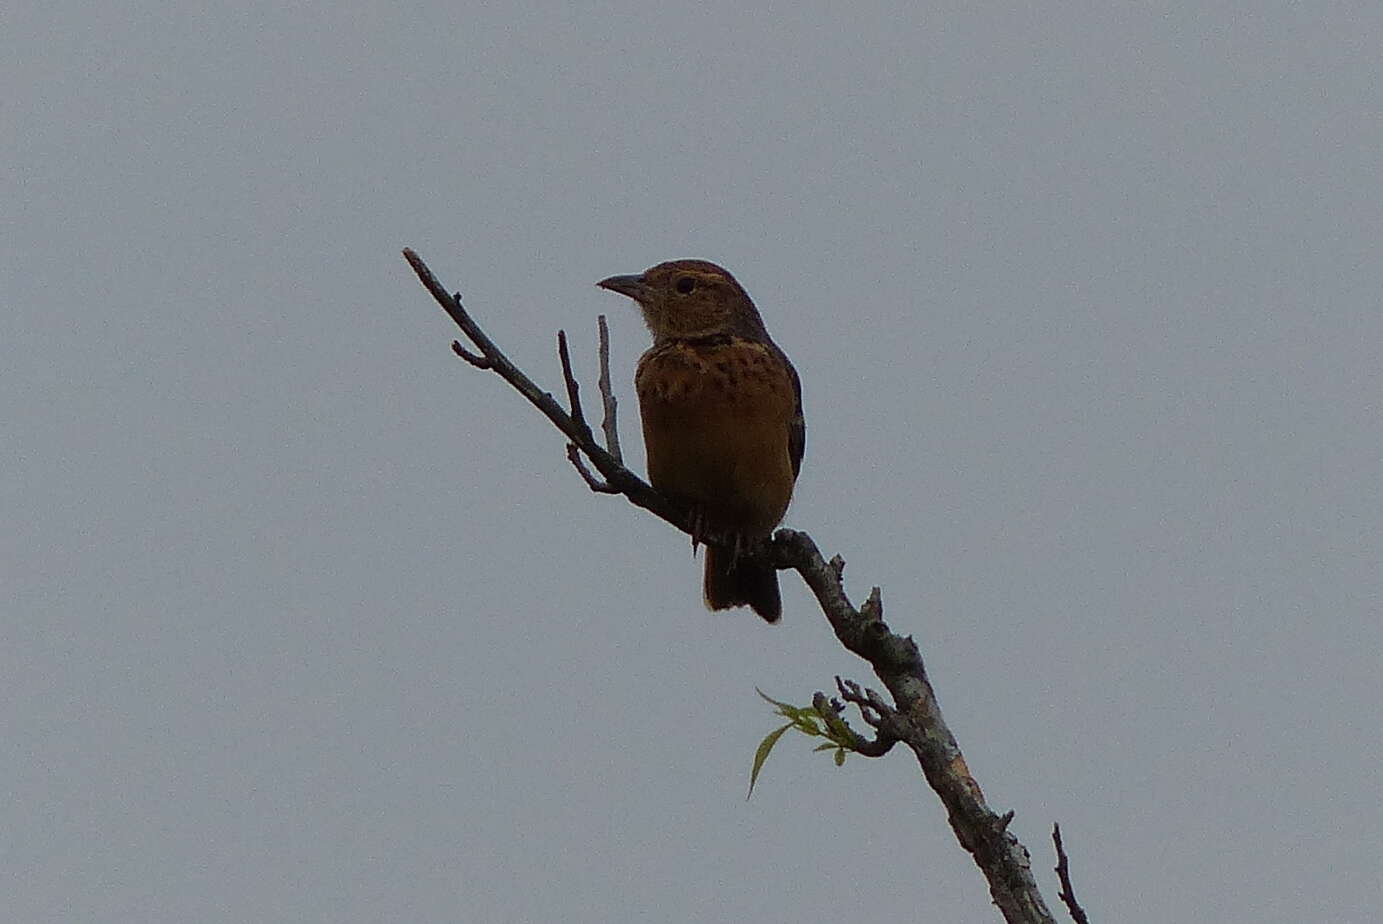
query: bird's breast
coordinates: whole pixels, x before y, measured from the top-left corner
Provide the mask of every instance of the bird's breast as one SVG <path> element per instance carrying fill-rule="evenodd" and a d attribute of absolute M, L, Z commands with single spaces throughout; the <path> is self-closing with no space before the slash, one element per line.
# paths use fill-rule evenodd
<path fill-rule="evenodd" d="M 789 429 L 797 408 L 791 374 L 782 356 L 765 343 L 729 337 L 725 342 L 713 345 L 672 342 L 655 346 L 642 357 L 635 376 L 652 484 L 668 495 L 700 506 L 709 520 L 728 530 L 766 534 L 780 521 L 790 501 L 794 478 L 788 447 Z"/>

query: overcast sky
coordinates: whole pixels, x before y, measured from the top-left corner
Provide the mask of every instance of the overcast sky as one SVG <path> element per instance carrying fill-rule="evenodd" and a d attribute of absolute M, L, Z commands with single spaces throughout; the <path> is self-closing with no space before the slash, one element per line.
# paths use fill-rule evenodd
<path fill-rule="evenodd" d="M 784 738 L 746 803 L 749 760 L 775 719 L 753 689 L 802 704 L 840 675 L 871 682 L 867 666 L 839 648 L 797 577 L 784 574 L 784 623 L 704 610 L 686 537 L 619 500 L 590 494 L 566 464 L 561 437 L 499 381 L 450 355 L 454 329 L 398 256 L 412 245 L 544 387 L 560 389 L 553 335 L 565 326 L 593 394 L 595 316 L 608 313 L 630 463 L 642 471 L 631 371 L 648 338 L 632 305 L 593 284 L 670 258 L 710 258 L 738 275 L 802 375 L 810 439 L 789 522 L 846 559 L 851 593 L 882 585 L 888 623 L 918 639 L 952 728 L 995 810 L 1009 810 L 1054 909 L 1050 823 L 1062 822 L 1079 894 L 1095 921 L 1370 922 L 1383 904 L 1380 700 L 1383 273 L 1383 6 L 1373 3 L 772 4 L 517 4 L 41 3 L 18 0 L 0 14 L 0 175 L 3 179 L 0 531 L 0 874 L 8 919 L 30 922 L 461 921 L 997 921 L 985 885 L 906 752 L 834 766 L 801 738 Z"/>

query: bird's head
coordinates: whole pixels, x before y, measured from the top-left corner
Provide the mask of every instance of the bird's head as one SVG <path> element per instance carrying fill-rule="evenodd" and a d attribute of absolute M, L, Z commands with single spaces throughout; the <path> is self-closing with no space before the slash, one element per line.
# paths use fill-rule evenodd
<path fill-rule="evenodd" d="M 762 320 L 748 295 L 728 271 L 712 263 L 701 260 L 678 260 L 659 264 L 638 275 L 613 276 L 598 282 L 598 286 L 629 297 L 637 302 L 655 341 L 671 339 L 690 339 L 718 335 L 764 336 Z"/>

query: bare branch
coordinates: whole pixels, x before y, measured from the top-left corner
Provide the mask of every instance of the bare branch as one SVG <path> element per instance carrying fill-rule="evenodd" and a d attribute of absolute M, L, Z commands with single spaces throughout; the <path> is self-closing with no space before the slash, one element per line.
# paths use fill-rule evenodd
<path fill-rule="evenodd" d="M 421 258 L 410 248 L 402 253 L 426 289 L 480 351 L 478 358 L 456 344 L 454 350 L 473 364 L 495 372 L 532 404 L 579 448 L 611 486 L 633 503 L 685 532 L 689 518 L 688 512 L 659 494 L 649 485 L 617 461 L 591 438 L 589 428 L 581 429 L 548 392 L 541 389 L 509 360 L 468 314 L 458 296 L 447 292 Z"/>
<path fill-rule="evenodd" d="M 888 753 L 898 739 L 882 731 L 872 740 L 857 733 L 841 717 L 837 723 L 833 723 L 837 731 L 848 738 L 850 749 L 863 756 L 872 757 L 881 757 Z M 818 692 L 813 695 L 813 705 L 820 714 L 829 710 L 839 714 L 843 709 L 840 703 L 828 700 L 824 693 Z"/>
<path fill-rule="evenodd" d="M 1029 853 L 1007 829 L 1013 813 L 996 814 L 987 803 L 943 717 L 918 648 L 911 637 L 894 634 L 883 620 L 882 596 L 876 587 L 859 610 L 852 604 L 843 586 L 844 560 L 837 555 L 828 562 L 808 534 L 790 529 L 779 529 L 771 540 L 757 544 L 745 557 L 801 574 L 843 646 L 869 662 L 896 704 L 889 707 L 878 694 L 862 696 L 884 727 L 878 728 L 882 740 L 886 730 L 912 750 L 930 787 L 943 802 L 957 839 L 986 877 L 992 898 L 1009 924 L 1055 924 L 1032 876 Z M 591 475 L 586 482 L 601 493 L 617 493 L 683 531 L 721 548 L 733 548 L 726 537 L 696 536 L 694 512 L 667 499 L 623 465 L 617 456 L 617 437 L 612 440 L 613 396 L 605 386 L 608 451 L 597 444 L 585 422 L 575 419 L 513 365 L 464 310 L 459 297 L 448 294 L 413 250 L 403 253 L 426 288 L 480 351 L 480 356 L 457 350 L 473 364 L 496 372 L 550 420 L 573 444 L 568 453 L 581 472 L 580 456 L 586 456 L 605 480 L 603 486 Z M 602 357 L 602 373 L 608 379 L 608 357 Z"/>
<path fill-rule="evenodd" d="M 451 346 L 454 353 L 458 356 L 477 368 L 482 369 L 487 369 L 491 368 L 490 360 L 484 356 L 472 353 L 462 346 L 459 341 L 453 341 Z"/>
<path fill-rule="evenodd" d="M 872 689 L 862 690 L 858 683 L 835 676 L 837 688 L 846 702 L 854 703 L 860 710 L 865 721 L 876 729 L 884 731 L 897 738 L 896 712 L 884 702 L 881 696 Z"/>
<path fill-rule="evenodd" d="M 579 396 L 579 385 L 572 369 L 565 331 L 558 330 L 558 352 L 569 401 L 573 423 L 589 436 L 589 427 L 585 420 Z"/>
<path fill-rule="evenodd" d="M 1075 897 L 1069 873 L 1069 861 L 1064 849 L 1059 824 L 1054 824 L 1052 836 L 1058 859 L 1055 871 L 1058 875 L 1061 886 L 1058 896 L 1066 906 L 1075 924 L 1089 924 L 1088 916 Z"/>
<path fill-rule="evenodd" d="M 569 461 L 593 492 L 607 494 L 617 494 L 622 493 L 607 482 L 600 479 L 590 471 L 580 453 L 579 447 L 573 443 L 568 443 L 566 453 Z"/>
<path fill-rule="evenodd" d="M 623 462 L 617 423 L 617 403 L 612 387 L 609 363 L 609 334 L 605 315 L 601 314 L 597 317 L 599 336 L 599 372 L 598 385 L 602 398 L 603 413 L 602 426 L 607 448 L 613 458 L 622 466 Z"/>

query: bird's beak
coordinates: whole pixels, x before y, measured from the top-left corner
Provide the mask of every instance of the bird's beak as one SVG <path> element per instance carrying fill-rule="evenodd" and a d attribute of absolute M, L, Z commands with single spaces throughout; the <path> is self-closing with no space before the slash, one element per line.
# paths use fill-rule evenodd
<path fill-rule="evenodd" d="M 650 293 L 642 275 L 617 275 L 599 281 L 596 286 L 624 295 L 642 303 Z"/>

